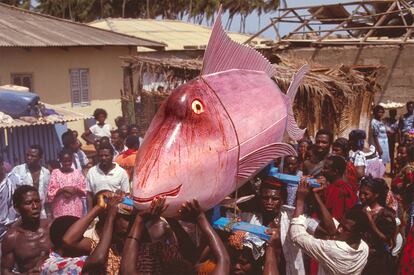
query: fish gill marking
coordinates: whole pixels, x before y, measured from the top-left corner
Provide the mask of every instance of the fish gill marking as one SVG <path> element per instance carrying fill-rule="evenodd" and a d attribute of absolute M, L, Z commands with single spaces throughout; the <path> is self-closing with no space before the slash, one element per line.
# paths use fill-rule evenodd
<path fill-rule="evenodd" d="M 237 175 L 239 171 L 239 167 L 240 151 L 240 143 L 238 133 L 237 133 L 235 125 L 226 108 L 221 100 L 218 96 L 217 94 L 202 76 L 200 78 L 206 86 L 210 88 L 210 89 L 213 93 L 225 112 L 229 121 L 230 121 L 232 129 L 235 135 L 237 144 L 236 143 L 237 153 L 237 158 L 235 159 L 236 165 L 236 171 L 235 175 Z M 211 194 L 210 199 L 212 198 L 213 194 Z M 216 186 L 218 183 L 219 182 L 216 182 Z M 229 152 L 229 151 L 230 150 L 226 151 Z"/>
<path fill-rule="evenodd" d="M 239 138 L 236 130 L 235 125 L 226 108 L 223 103 L 214 90 L 207 82 L 202 76 L 200 78 L 204 84 L 205 85 L 206 85 L 215 97 L 221 106 L 225 113 L 229 122 L 230 122 L 232 129 L 235 135 L 237 144 L 236 147 L 240 147 L 239 144 Z M 223 124 L 221 129 L 224 131 L 224 127 Z"/>
<path fill-rule="evenodd" d="M 164 144 L 167 137 L 168 132 L 170 132 L 172 127 L 171 123 L 167 123 L 168 127 L 166 129 L 165 126 L 166 126 L 164 122 L 168 120 L 168 118 L 164 117 L 163 121 L 159 124 L 158 129 L 153 130 L 158 130 L 156 134 L 152 133 L 150 134 L 154 135 L 152 140 L 150 140 L 151 144 L 148 145 L 152 147 L 147 151 L 143 157 L 144 163 L 141 162 L 137 170 L 141 173 L 141 177 L 137 179 L 138 181 L 137 185 L 142 188 L 146 186 L 146 183 L 156 163 L 160 156 L 161 152 L 163 148 L 162 144 Z M 165 132 L 165 134 L 160 134 L 160 132 Z"/>

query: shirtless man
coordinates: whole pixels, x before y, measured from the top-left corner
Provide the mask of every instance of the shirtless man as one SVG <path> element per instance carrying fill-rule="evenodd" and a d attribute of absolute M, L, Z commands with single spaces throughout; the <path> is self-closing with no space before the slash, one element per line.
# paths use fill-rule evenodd
<path fill-rule="evenodd" d="M 323 129 L 318 131 L 315 137 L 315 143 L 311 149 L 311 159 L 304 161 L 303 174 L 308 175 L 315 177 L 320 176 L 322 169 L 324 165 L 324 161 L 329 154 L 331 146 L 333 142 L 333 137 L 332 133 Z"/>
<path fill-rule="evenodd" d="M 41 211 L 41 205 L 39 193 L 34 186 L 23 185 L 16 189 L 13 195 L 13 204 L 15 209 L 21 216 L 21 220 L 17 221 L 10 229 L 5 236 L 2 243 L 1 275 L 14 274 L 13 270 L 16 265 L 19 272 L 29 274 L 39 273 L 41 265 L 48 255 L 51 245 L 49 237 L 49 221 L 40 219 Z"/>

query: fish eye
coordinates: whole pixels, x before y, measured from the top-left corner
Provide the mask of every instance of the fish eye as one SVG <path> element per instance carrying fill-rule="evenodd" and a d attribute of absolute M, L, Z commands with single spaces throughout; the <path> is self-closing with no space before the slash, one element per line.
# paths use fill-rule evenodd
<path fill-rule="evenodd" d="M 196 99 L 192 102 L 192 109 L 195 114 L 200 114 L 204 112 L 204 108 L 202 102 Z"/>

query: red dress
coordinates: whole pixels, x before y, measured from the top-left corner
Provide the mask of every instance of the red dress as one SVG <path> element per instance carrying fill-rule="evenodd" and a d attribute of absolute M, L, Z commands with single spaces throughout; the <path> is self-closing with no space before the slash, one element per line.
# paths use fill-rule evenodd
<path fill-rule="evenodd" d="M 335 219 L 339 220 L 344 217 L 347 210 L 352 208 L 357 202 L 357 197 L 351 185 L 342 179 L 339 179 L 333 183 L 329 184 L 326 189 L 325 196 L 325 205 L 330 213 Z"/>
<path fill-rule="evenodd" d="M 412 226 L 410 231 L 405 245 L 401 254 L 400 263 L 398 273 L 400 275 L 410 275 L 414 274 L 414 226 Z"/>
<path fill-rule="evenodd" d="M 348 183 L 349 183 L 355 194 L 357 194 L 359 190 L 359 185 L 357 179 L 357 173 L 356 168 L 353 163 L 352 161 L 348 161 L 347 164 L 345 173 L 345 177 Z"/>

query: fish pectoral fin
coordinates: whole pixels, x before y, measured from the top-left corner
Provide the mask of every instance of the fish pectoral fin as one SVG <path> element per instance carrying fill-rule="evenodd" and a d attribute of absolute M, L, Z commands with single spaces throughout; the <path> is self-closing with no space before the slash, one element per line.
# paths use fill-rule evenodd
<path fill-rule="evenodd" d="M 297 155 L 295 149 L 290 145 L 286 143 L 281 142 L 277 142 L 262 147 L 250 153 L 239 160 L 238 177 L 244 179 L 248 179 L 253 176 L 262 169 L 269 163 L 276 158 L 285 156 L 290 155 Z"/>

